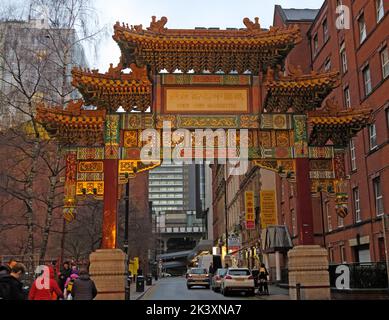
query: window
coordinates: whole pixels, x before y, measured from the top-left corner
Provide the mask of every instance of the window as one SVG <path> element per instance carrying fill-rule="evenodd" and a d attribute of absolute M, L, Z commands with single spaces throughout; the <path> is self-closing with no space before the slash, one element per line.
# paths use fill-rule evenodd
<path fill-rule="evenodd" d="M 350 141 L 350 154 L 351 164 L 351 168 L 353 171 L 357 169 L 356 160 L 356 156 L 355 143 L 353 139 L 351 140 Z"/>
<path fill-rule="evenodd" d="M 384 262 L 386 261 L 385 246 L 384 238 L 383 237 L 378 239 L 379 255 L 379 261 Z"/>
<path fill-rule="evenodd" d="M 388 48 L 385 48 L 381 53 L 381 57 L 382 69 L 383 79 L 386 79 L 389 75 L 389 53 Z"/>
<path fill-rule="evenodd" d="M 342 69 L 343 73 L 346 73 L 348 70 L 347 58 L 345 46 L 345 45 L 344 41 L 341 46 L 340 52 L 342 65 Z"/>
<path fill-rule="evenodd" d="M 355 249 L 356 258 L 357 262 L 362 263 L 370 263 L 371 261 L 370 253 L 369 244 L 365 245 L 356 246 Z"/>
<path fill-rule="evenodd" d="M 377 143 L 376 126 L 377 125 L 373 124 L 369 126 L 369 131 L 370 149 L 372 150 L 378 147 Z"/>
<path fill-rule="evenodd" d="M 346 258 L 346 250 L 344 245 L 343 245 L 341 246 L 340 247 L 341 262 L 343 263 L 346 263 L 347 259 Z"/>
<path fill-rule="evenodd" d="M 317 33 L 314 37 L 313 42 L 314 54 L 316 54 L 318 50 L 318 36 Z"/>
<path fill-rule="evenodd" d="M 339 215 L 337 215 L 338 228 L 339 227 L 343 227 L 344 225 L 344 218 Z"/>
<path fill-rule="evenodd" d="M 331 214 L 330 207 L 330 203 L 328 200 L 325 204 L 327 218 L 327 222 L 328 232 L 331 232 L 332 230 Z"/>
<path fill-rule="evenodd" d="M 384 211 L 383 204 L 383 198 L 382 194 L 380 177 L 376 177 L 378 178 L 373 179 L 373 183 L 375 200 L 376 215 L 379 216 L 383 215 Z"/>
<path fill-rule="evenodd" d="M 384 9 L 383 0 L 376 0 L 377 19 L 377 23 L 379 23 L 382 19 L 384 16 L 384 12 L 385 14 Z"/>
<path fill-rule="evenodd" d="M 357 187 L 353 189 L 353 194 L 354 210 L 355 222 L 361 222 L 361 218 L 360 201 L 359 188 Z"/>
<path fill-rule="evenodd" d="M 329 262 L 334 262 L 334 250 L 333 248 L 329 248 Z"/>
<path fill-rule="evenodd" d="M 363 76 L 365 92 L 365 96 L 368 96 L 372 91 L 371 77 L 370 68 L 369 66 L 368 66 L 363 69 Z"/>
<path fill-rule="evenodd" d="M 351 99 L 349 87 L 346 87 L 344 90 L 345 107 L 347 108 L 351 108 Z"/>
<path fill-rule="evenodd" d="M 367 36 L 366 25 L 363 13 L 360 18 L 358 20 L 360 36 L 360 43 L 361 43 L 365 40 Z"/>
<path fill-rule="evenodd" d="M 328 38 L 329 40 L 328 24 L 327 19 L 325 19 L 323 23 L 323 35 L 324 43 L 327 42 Z"/>
<path fill-rule="evenodd" d="M 326 72 L 330 71 L 331 67 L 331 60 L 332 59 L 328 58 L 325 63 L 324 68 L 324 69 Z"/>

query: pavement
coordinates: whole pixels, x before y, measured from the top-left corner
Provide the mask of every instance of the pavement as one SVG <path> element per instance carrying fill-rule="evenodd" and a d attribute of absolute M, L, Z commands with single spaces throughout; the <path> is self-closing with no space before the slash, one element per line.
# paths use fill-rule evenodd
<path fill-rule="evenodd" d="M 130 290 L 130 300 L 138 300 L 142 299 L 142 298 L 150 289 L 154 287 L 156 283 L 154 279 L 153 280 L 153 284 L 150 286 L 146 286 L 146 284 L 143 292 L 136 292 L 136 285 L 135 283 L 131 283 Z"/>
<path fill-rule="evenodd" d="M 187 289 L 185 277 L 173 277 L 171 278 L 164 278 L 157 281 L 158 282 L 153 281 L 153 286 L 146 288 L 144 293 L 137 296 L 139 300 L 204 300 L 202 301 L 211 300 L 284 300 L 289 300 L 288 290 L 271 285 L 269 287 L 270 296 L 256 294 L 258 295 L 252 297 L 237 293 L 226 297 L 219 293 L 216 293 L 211 290 L 200 287 L 195 287 L 189 290 Z M 132 294 L 131 299 L 132 301 L 133 296 Z"/>

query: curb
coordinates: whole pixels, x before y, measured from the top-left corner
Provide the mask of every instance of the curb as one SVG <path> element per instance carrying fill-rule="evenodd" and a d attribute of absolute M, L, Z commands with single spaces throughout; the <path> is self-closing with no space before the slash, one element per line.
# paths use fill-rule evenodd
<path fill-rule="evenodd" d="M 151 285 L 153 286 L 150 286 L 134 300 L 132 301 L 136 301 L 139 300 L 144 297 L 144 296 L 149 290 L 155 286 L 155 284 Z"/>

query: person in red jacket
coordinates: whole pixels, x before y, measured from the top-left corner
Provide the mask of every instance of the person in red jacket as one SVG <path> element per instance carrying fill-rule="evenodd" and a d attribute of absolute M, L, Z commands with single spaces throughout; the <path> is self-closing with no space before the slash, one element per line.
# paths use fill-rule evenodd
<path fill-rule="evenodd" d="M 57 300 L 53 298 L 55 295 L 60 298 L 63 298 L 63 294 L 57 283 L 54 278 L 54 272 L 53 268 L 49 267 L 45 267 L 43 274 L 36 279 L 33 284 L 30 290 L 29 295 L 29 300 Z"/>

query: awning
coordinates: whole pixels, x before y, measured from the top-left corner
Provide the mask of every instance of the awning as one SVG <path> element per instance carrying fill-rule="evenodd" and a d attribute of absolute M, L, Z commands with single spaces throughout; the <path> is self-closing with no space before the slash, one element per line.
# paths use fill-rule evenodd
<path fill-rule="evenodd" d="M 179 252 L 169 253 L 165 254 L 157 255 L 157 260 L 169 260 L 181 258 L 185 258 L 193 251 L 181 251 Z"/>
<path fill-rule="evenodd" d="M 204 251 L 208 251 L 212 254 L 213 242 L 212 240 L 201 240 L 195 248 L 188 254 L 187 259 L 190 262 L 198 255 L 202 252 Z"/>
<path fill-rule="evenodd" d="M 293 248 L 293 244 L 288 230 L 286 226 L 270 226 L 262 231 L 261 238 L 262 248 L 263 252 L 268 253 L 272 253 L 278 251 L 287 251 L 292 248 Z"/>
<path fill-rule="evenodd" d="M 186 267 L 187 265 L 185 261 L 168 261 L 170 262 L 166 262 L 162 264 L 162 267 L 165 269 L 169 269 L 181 267 Z"/>

